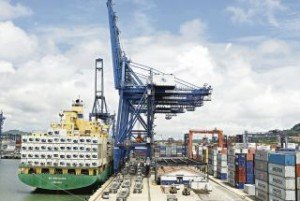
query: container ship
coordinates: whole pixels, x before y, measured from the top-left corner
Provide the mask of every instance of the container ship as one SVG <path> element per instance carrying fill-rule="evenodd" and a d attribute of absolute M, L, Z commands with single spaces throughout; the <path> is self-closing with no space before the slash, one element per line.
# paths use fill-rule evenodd
<path fill-rule="evenodd" d="M 109 133 L 110 125 L 100 120 L 92 119 L 88 121 L 84 119 L 83 111 L 83 102 L 78 99 L 73 102 L 71 110 L 66 110 L 59 114 L 61 119 L 59 123 L 52 123 L 47 133 L 37 132 L 22 137 L 21 160 L 19 167 L 18 176 L 21 181 L 27 185 L 41 189 L 52 190 L 72 190 L 84 188 L 99 184 L 105 181 L 113 173 L 112 158 L 112 143 L 109 139 Z"/>

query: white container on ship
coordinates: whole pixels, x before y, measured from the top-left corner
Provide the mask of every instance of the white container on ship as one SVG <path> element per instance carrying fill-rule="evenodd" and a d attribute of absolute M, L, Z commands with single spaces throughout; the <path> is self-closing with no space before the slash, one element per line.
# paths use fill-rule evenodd
<path fill-rule="evenodd" d="M 79 151 L 82 152 L 86 151 L 85 150 L 85 145 L 78 145 L 80 146 L 76 145 L 79 147 Z"/>
<path fill-rule="evenodd" d="M 52 144 L 47 144 L 47 151 L 51 152 L 54 151 L 54 145 Z"/>
<path fill-rule="evenodd" d="M 61 160 L 65 160 L 66 158 L 66 154 L 63 152 L 59 152 L 59 159 Z"/>
<path fill-rule="evenodd" d="M 53 154 L 52 158 L 55 159 L 59 159 L 60 157 L 59 156 L 59 152 L 53 152 Z"/>
<path fill-rule="evenodd" d="M 67 160 L 69 160 L 73 159 L 73 155 L 72 152 L 66 152 L 66 154 L 65 155 Z"/>
<path fill-rule="evenodd" d="M 86 153 L 85 155 L 85 159 L 90 160 L 92 158 L 92 154 L 90 153 Z"/>
<path fill-rule="evenodd" d="M 276 187 L 272 185 L 269 185 L 269 191 L 270 195 L 272 195 L 276 197 L 280 198 L 284 200 L 295 200 L 296 198 L 296 191 L 294 190 L 287 190 Z"/>
<path fill-rule="evenodd" d="M 269 163 L 268 169 L 270 174 L 271 174 L 283 177 L 288 177 L 295 178 L 295 166 L 286 166 L 275 164 L 273 164 Z"/>
<path fill-rule="evenodd" d="M 100 142 L 99 138 L 93 137 L 91 140 L 92 144 L 100 144 Z"/>
<path fill-rule="evenodd" d="M 33 165 L 35 167 L 39 166 L 39 159 L 32 159 Z"/>
<path fill-rule="evenodd" d="M 41 159 L 39 163 L 40 166 L 42 167 L 46 167 L 47 160 L 45 159 Z"/>
<path fill-rule="evenodd" d="M 59 160 L 59 167 L 67 167 L 66 164 L 65 160 Z"/>
<path fill-rule="evenodd" d="M 296 183 L 295 178 L 286 178 L 270 174 L 269 175 L 269 183 L 277 187 L 289 190 L 295 190 L 296 186 Z"/>
<path fill-rule="evenodd" d="M 31 159 L 27 159 L 27 162 L 29 166 L 33 166 L 33 160 Z"/>
<path fill-rule="evenodd" d="M 59 144 L 54 144 L 53 146 L 53 150 L 54 152 L 58 152 L 60 150 L 59 146 L 60 148 Z"/>
<path fill-rule="evenodd" d="M 269 197 L 268 193 L 265 192 L 261 190 L 257 189 L 256 188 L 255 194 L 256 200 L 265 201 L 269 201 Z"/>
<path fill-rule="evenodd" d="M 54 164 L 53 163 L 52 159 L 47 159 L 46 162 L 46 166 L 50 167 Z"/>
<path fill-rule="evenodd" d="M 258 189 L 267 193 L 269 188 L 268 185 L 268 183 L 264 181 L 258 180 L 256 178 L 255 183 L 256 189 Z"/>
<path fill-rule="evenodd" d="M 87 152 L 91 152 L 92 148 L 92 146 L 88 144 L 83 145 L 85 146 L 85 151 Z"/>
<path fill-rule="evenodd" d="M 28 159 L 22 157 L 21 161 L 19 162 L 23 165 L 28 165 Z"/>

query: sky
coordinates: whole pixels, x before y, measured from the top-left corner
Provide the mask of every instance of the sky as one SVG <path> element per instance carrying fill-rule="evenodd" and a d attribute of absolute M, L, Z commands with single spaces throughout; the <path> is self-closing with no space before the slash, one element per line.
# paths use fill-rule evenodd
<path fill-rule="evenodd" d="M 115 10 L 118 16 L 118 25 L 121 31 L 121 39 L 122 47 L 128 57 L 135 62 L 154 67 L 166 73 L 172 73 L 179 77 L 199 86 L 207 83 L 213 87 L 212 100 L 194 112 L 182 114 L 169 121 L 158 115 L 155 121 L 156 137 L 171 137 L 180 138 L 191 128 L 211 129 L 216 128 L 223 129 L 227 135 L 241 133 L 245 131 L 262 131 L 289 128 L 300 121 L 300 78 L 300 41 L 300 4 L 293 0 L 238 0 L 226 1 L 222 0 L 208 1 L 191 0 L 187 1 L 177 0 L 115 0 Z M 53 0 L 49 1 L 31 0 L 0 0 L 0 108 L 7 118 L 3 130 L 18 129 L 28 131 L 47 130 L 50 123 L 59 120 L 58 112 L 70 107 L 71 101 L 79 97 L 85 102 L 86 114 L 91 111 L 93 99 L 94 60 L 100 57 L 104 59 L 105 77 L 105 93 L 111 113 L 117 112 L 118 94 L 114 88 L 106 0 Z"/>

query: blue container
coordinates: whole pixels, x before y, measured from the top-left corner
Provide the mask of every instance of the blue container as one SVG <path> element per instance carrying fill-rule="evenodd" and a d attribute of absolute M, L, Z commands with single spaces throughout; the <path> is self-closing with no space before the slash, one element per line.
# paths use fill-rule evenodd
<path fill-rule="evenodd" d="M 295 159 L 296 161 L 295 154 L 293 153 L 270 153 L 268 159 L 269 163 L 281 165 L 288 166 L 295 166 Z"/>
<path fill-rule="evenodd" d="M 227 173 L 223 173 L 217 172 L 217 178 L 221 180 L 227 180 Z"/>
<path fill-rule="evenodd" d="M 236 159 L 243 160 L 243 159 L 246 160 L 246 154 L 235 154 Z"/>
<path fill-rule="evenodd" d="M 247 174 L 248 174 L 252 173 L 253 175 L 254 171 L 254 165 L 253 161 L 247 161 L 246 164 L 246 170 Z"/>
<path fill-rule="evenodd" d="M 235 165 L 239 167 L 246 167 L 246 161 L 244 160 L 236 160 Z"/>
<path fill-rule="evenodd" d="M 254 174 L 247 174 L 246 177 L 246 183 L 249 184 L 254 184 L 254 178 L 255 178 Z"/>
<path fill-rule="evenodd" d="M 244 189 L 244 183 L 236 183 L 235 187 L 236 185 L 236 188 L 240 189 Z"/>

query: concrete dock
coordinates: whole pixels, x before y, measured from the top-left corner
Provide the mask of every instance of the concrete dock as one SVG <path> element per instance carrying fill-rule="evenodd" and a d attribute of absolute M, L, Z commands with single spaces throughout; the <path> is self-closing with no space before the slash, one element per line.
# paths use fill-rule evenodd
<path fill-rule="evenodd" d="M 209 193 L 196 193 L 193 191 L 191 191 L 191 194 L 187 196 L 182 195 L 182 191 L 184 187 L 183 185 L 179 185 L 179 189 L 175 195 L 178 201 L 203 201 L 201 200 L 210 201 L 242 201 L 246 200 L 249 201 L 253 200 L 246 194 L 241 190 L 233 188 L 228 185 L 224 182 L 214 178 L 211 178 L 209 183 L 212 187 L 212 191 Z M 129 197 L 128 195 L 127 201 L 160 201 L 167 200 L 167 195 L 171 193 L 169 193 L 169 188 L 165 187 L 155 184 L 155 182 L 149 178 L 143 178 L 143 188 L 142 193 L 138 194 L 133 193 L 133 184 L 131 185 L 130 190 Z M 98 201 L 103 200 L 116 201 L 118 193 L 114 194 L 110 193 L 109 195 L 109 199 L 102 199 L 102 195 L 104 191 L 108 191 L 111 183 L 114 178 L 115 177 L 111 177 L 108 181 L 104 183 L 101 187 L 95 194 L 90 197 L 89 201 Z M 132 181 L 134 180 L 135 176 L 132 176 Z M 119 188 L 118 192 L 121 190 Z"/>

